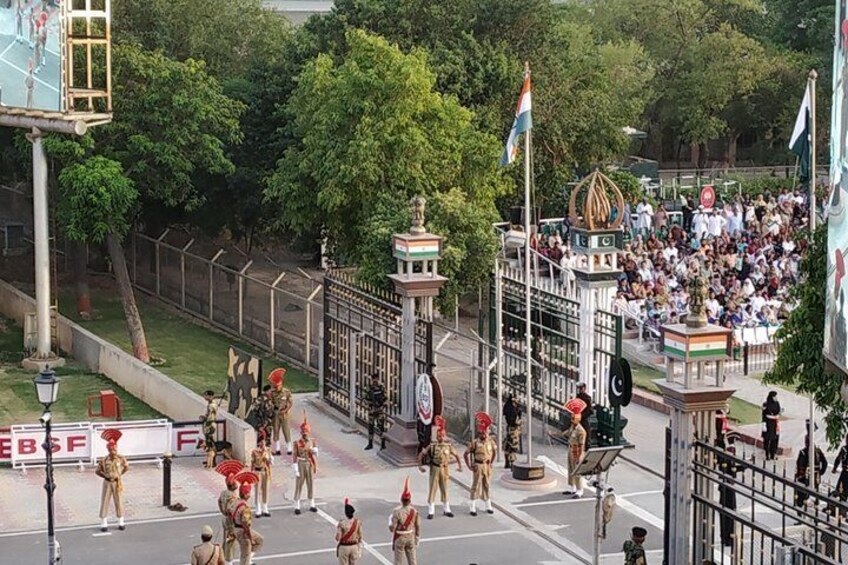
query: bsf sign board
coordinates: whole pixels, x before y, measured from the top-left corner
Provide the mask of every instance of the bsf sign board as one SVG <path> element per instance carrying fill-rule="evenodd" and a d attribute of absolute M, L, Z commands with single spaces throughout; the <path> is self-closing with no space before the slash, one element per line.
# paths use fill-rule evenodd
<path fill-rule="evenodd" d="M 706 209 L 712 209 L 716 202 L 716 195 L 714 187 L 710 185 L 707 185 L 702 188 L 700 195 L 700 204 Z"/>
<path fill-rule="evenodd" d="M 433 419 L 434 414 L 433 389 L 429 374 L 423 373 L 418 376 L 416 383 L 416 403 L 419 420 L 425 425 L 430 425 Z"/>
<path fill-rule="evenodd" d="M 198 447 L 198 440 L 203 436 L 200 422 L 174 424 L 167 420 L 146 420 L 148 421 L 54 424 L 52 428 L 53 458 L 55 464 L 92 464 L 107 453 L 106 443 L 101 437 L 102 430 L 112 428 L 120 430 L 123 434 L 118 443 L 120 453 L 129 459 L 156 459 L 169 452 L 176 457 L 186 457 L 204 455 L 204 450 Z M 46 459 L 42 445 L 44 441 L 44 428 L 38 424 L 16 425 L 0 431 L 0 463 L 11 463 L 14 468 L 43 465 Z"/>

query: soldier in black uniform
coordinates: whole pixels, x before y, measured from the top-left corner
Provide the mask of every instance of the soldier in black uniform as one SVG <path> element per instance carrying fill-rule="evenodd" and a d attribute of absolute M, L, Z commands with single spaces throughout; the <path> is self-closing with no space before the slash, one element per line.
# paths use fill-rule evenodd
<path fill-rule="evenodd" d="M 808 467 L 810 458 L 808 457 L 809 445 L 809 436 L 805 436 L 804 447 L 799 451 L 796 462 L 796 469 L 795 480 L 800 483 L 809 487 Z M 815 482 L 811 489 L 817 491 L 822 475 L 826 472 L 828 465 L 827 460 L 825 455 L 819 447 L 815 445 L 815 455 L 814 466 Z M 804 492 L 796 491 L 794 497 L 794 504 L 798 507 L 803 507 L 809 496 Z"/>
<path fill-rule="evenodd" d="M 368 450 L 373 449 L 373 441 L 375 433 L 379 437 L 381 446 L 380 449 L 385 449 L 386 445 L 384 435 L 386 420 L 386 410 L 387 396 L 385 388 L 380 379 L 380 374 L 376 372 L 371 375 L 371 381 L 366 391 L 366 403 L 369 415 L 368 438 L 368 445 L 363 449 Z"/>
<path fill-rule="evenodd" d="M 836 487 L 836 493 L 840 500 L 844 502 L 848 499 L 848 436 L 846 434 L 845 443 L 840 449 L 834 462 L 832 472 L 835 473 L 840 472 Z"/>
<path fill-rule="evenodd" d="M 728 477 L 719 486 L 719 502 L 723 508 L 734 511 L 738 508 L 734 480 L 739 470 L 736 460 L 720 455 L 718 459 L 719 466 L 722 473 Z M 733 546 L 734 536 L 734 522 L 728 513 L 722 513 L 720 517 L 720 535 L 723 546 L 728 547 Z M 736 455 L 736 449 L 735 442 L 739 434 L 733 431 L 725 433 L 722 439 L 717 438 L 716 443 L 720 442 L 726 444 L 725 451 L 731 455 Z"/>

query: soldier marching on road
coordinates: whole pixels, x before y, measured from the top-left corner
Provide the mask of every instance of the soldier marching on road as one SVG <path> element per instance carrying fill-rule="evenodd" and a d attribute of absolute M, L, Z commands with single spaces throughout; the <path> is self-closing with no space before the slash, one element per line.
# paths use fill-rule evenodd
<path fill-rule="evenodd" d="M 256 488 L 256 510 L 255 514 L 257 518 L 271 516 L 268 505 L 269 490 L 271 479 L 271 469 L 273 462 L 273 457 L 265 435 L 260 432 L 257 441 L 257 445 L 255 449 L 251 451 L 251 470 L 260 478 Z"/>
<path fill-rule="evenodd" d="M 477 509 L 476 505 L 477 499 L 484 501 L 486 506 L 486 512 L 492 515 L 493 511 L 490 496 L 490 488 L 493 463 L 497 455 L 497 446 L 495 442 L 489 435 L 489 429 L 493 423 L 490 416 L 484 412 L 478 412 L 475 417 L 478 435 L 476 439 L 470 441 L 464 454 L 465 465 L 473 471 L 473 479 L 470 496 L 470 512 L 471 516 L 477 516 Z"/>
<path fill-rule="evenodd" d="M 233 562 L 235 557 L 236 538 L 233 517 L 239 499 L 237 475 L 245 468 L 241 462 L 234 460 L 227 460 L 218 465 L 215 470 L 226 478 L 226 489 L 221 492 L 218 498 L 218 505 L 219 511 L 222 515 L 222 553 L 227 563 Z"/>
<path fill-rule="evenodd" d="M 248 471 L 243 471 L 234 478 L 240 483 L 239 490 L 239 498 L 232 514 L 232 518 L 235 529 L 235 536 L 240 548 L 240 565 L 252 565 L 253 555 L 262 548 L 263 538 L 259 533 L 252 529 L 252 513 L 249 502 L 251 491 L 251 485 L 257 483 L 259 478 L 256 474 Z"/>
<path fill-rule="evenodd" d="M 117 452 L 117 442 L 123 433 L 115 429 L 106 429 L 100 436 L 107 441 L 108 455 L 100 459 L 95 474 L 103 479 L 101 495 L 100 514 L 101 523 L 100 528 L 102 532 L 107 531 L 107 517 L 110 500 L 114 500 L 115 509 L 118 520 L 118 527 L 120 531 L 126 530 L 123 513 L 123 476 L 128 470 L 128 461 Z"/>
<path fill-rule="evenodd" d="M 373 441 L 375 433 L 380 440 L 380 450 L 385 449 L 386 445 L 384 436 L 386 421 L 386 410 L 387 396 L 385 388 L 380 379 L 380 374 L 376 372 L 371 375 L 371 381 L 366 392 L 366 399 L 369 417 L 368 434 L 368 445 L 363 449 L 368 450 L 373 449 Z"/>
<path fill-rule="evenodd" d="M 448 499 L 450 478 L 449 467 L 452 458 L 456 461 L 458 472 L 462 471 L 461 461 L 453 445 L 446 437 L 446 424 L 443 416 L 435 416 L 434 421 L 437 428 L 437 441 L 432 443 L 420 452 L 418 458 L 418 464 L 420 472 L 426 472 L 423 463 L 425 456 L 429 458 L 430 471 L 429 476 L 428 519 L 433 519 L 434 514 L 436 491 L 440 492 L 443 505 L 443 514 L 448 517 L 454 517 Z"/>
<path fill-rule="evenodd" d="M 220 545 L 212 543 L 214 533 L 212 529 L 209 525 L 204 525 L 201 531 L 201 544 L 194 547 L 191 556 L 191 565 L 226 565 L 223 555 L 222 549 Z"/>
<path fill-rule="evenodd" d="M 203 465 L 206 468 L 212 470 L 215 466 L 216 454 L 216 425 L 218 404 L 216 404 L 215 393 L 211 390 L 206 390 L 203 395 L 207 403 L 206 410 L 203 416 L 201 416 L 206 454 L 206 459 Z"/>
<path fill-rule="evenodd" d="M 392 549 L 394 553 L 394 565 L 417 565 L 417 547 L 420 541 L 420 518 L 418 513 L 411 503 L 411 493 L 409 489 L 409 478 L 407 477 L 401 497 L 401 505 L 395 508 L 389 518 L 389 531 L 393 533 L 392 544 Z"/>
<path fill-rule="evenodd" d="M 268 381 L 272 384 L 271 395 L 274 409 L 273 418 L 273 430 L 274 454 L 278 456 L 281 452 L 280 447 L 280 439 L 281 431 L 285 440 L 286 446 L 286 453 L 291 455 L 292 451 L 291 431 L 289 417 L 293 404 L 293 398 L 291 390 L 284 387 L 284 381 L 287 370 L 281 367 L 274 370 L 269 374 Z"/>
<path fill-rule="evenodd" d="M 355 511 L 354 507 L 349 503 L 349 499 L 345 499 L 344 504 L 344 508 L 345 518 L 339 521 L 336 531 L 335 540 L 337 543 L 336 553 L 339 560 L 339 565 L 355 565 L 361 557 L 361 546 L 363 539 L 361 524 L 358 519 L 354 518 Z"/>
<path fill-rule="evenodd" d="M 311 429 L 307 419 L 306 411 L 303 410 L 303 421 L 300 427 L 302 437 L 295 442 L 293 453 L 293 468 L 296 480 L 294 499 L 295 499 L 295 515 L 301 515 L 301 497 L 304 484 L 306 485 L 310 512 L 317 512 L 314 496 L 313 478 L 317 470 L 317 460 L 318 449 L 316 443 L 310 436 Z"/>

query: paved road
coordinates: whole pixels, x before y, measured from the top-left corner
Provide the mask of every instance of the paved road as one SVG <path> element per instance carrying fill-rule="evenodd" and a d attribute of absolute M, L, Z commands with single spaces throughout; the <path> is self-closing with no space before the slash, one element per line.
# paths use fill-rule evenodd
<path fill-rule="evenodd" d="M 37 72 L 33 72 L 33 109 L 58 111 L 60 107 L 60 63 L 58 53 L 58 15 L 52 15 L 48 24 L 49 33 L 45 65 L 39 69 L 34 57 L 34 51 L 28 41 L 28 24 L 24 22 L 24 32 L 27 36 L 20 41 L 16 36 L 14 9 L 0 8 L 0 91 L 2 91 L 2 104 L 14 107 L 27 107 L 27 91 L 26 82 L 29 62 L 32 61 Z"/>

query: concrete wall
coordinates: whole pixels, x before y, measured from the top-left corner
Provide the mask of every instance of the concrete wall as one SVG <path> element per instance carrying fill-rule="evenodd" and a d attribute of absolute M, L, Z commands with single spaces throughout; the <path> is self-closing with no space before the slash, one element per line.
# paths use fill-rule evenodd
<path fill-rule="evenodd" d="M 175 421 L 197 420 L 205 411 L 205 402 L 201 396 L 152 367 L 141 362 L 129 354 L 64 317 L 60 316 L 57 325 L 57 335 L 60 349 L 93 371 L 101 373 L 156 410 Z M 35 300 L 0 279 L 0 313 L 22 325 L 27 312 L 34 312 Z M 255 432 L 249 424 L 223 411 L 219 416 L 226 420 L 227 438 L 233 445 L 234 456 L 245 461 L 256 442 Z"/>

